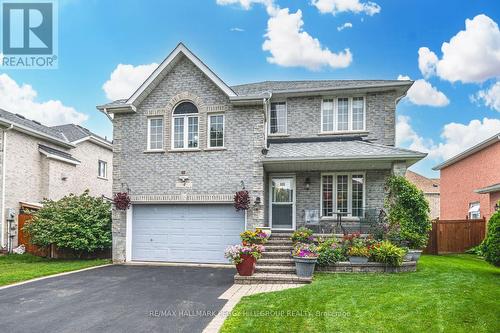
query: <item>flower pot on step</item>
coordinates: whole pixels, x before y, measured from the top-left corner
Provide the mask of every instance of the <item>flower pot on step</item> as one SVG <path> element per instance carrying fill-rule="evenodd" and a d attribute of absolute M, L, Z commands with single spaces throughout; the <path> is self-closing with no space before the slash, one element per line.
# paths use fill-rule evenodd
<path fill-rule="evenodd" d="M 413 253 L 411 253 L 411 250 L 408 250 L 408 251 L 403 258 L 404 263 L 405 262 L 408 262 L 413 260 Z"/>
<path fill-rule="evenodd" d="M 412 258 L 411 260 L 414 261 L 418 261 L 422 253 L 422 250 L 418 250 L 410 249 L 408 252 L 408 254 L 411 254 Z"/>
<path fill-rule="evenodd" d="M 349 256 L 349 262 L 352 264 L 364 264 L 368 262 L 368 257 L 358 256 Z"/>
<path fill-rule="evenodd" d="M 297 276 L 302 277 L 309 278 L 313 276 L 314 269 L 317 262 L 317 258 L 298 257 L 294 256 L 296 271 Z"/>
<path fill-rule="evenodd" d="M 256 259 L 251 255 L 247 254 L 242 254 L 241 257 L 243 260 L 240 264 L 236 264 L 236 268 L 240 276 L 250 276 L 254 274 L 255 270 L 256 263 Z"/>

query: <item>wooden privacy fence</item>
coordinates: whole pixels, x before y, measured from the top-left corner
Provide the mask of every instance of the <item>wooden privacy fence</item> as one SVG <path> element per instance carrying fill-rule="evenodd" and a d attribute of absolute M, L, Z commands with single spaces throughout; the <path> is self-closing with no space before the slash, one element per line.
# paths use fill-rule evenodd
<path fill-rule="evenodd" d="M 437 219 L 432 222 L 432 229 L 429 234 L 429 240 L 428 245 L 424 252 L 430 254 L 462 253 L 471 248 L 480 244 L 485 237 L 486 229 L 486 220 L 484 217 L 481 219 L 447 220 L 441 220 Z"/>
<path fill-rule="evenodd" d="M 18 216 L 18 245 L 24 244 L 27 252 L 39 256 L 47 256 L 49 253 L 48 249 L 40 248 L 34 245 L 29 242 L 29 237 L 23 230 L 24 225 L 28 221 L 32 219 L 32 215 L 21 212 Z"/>

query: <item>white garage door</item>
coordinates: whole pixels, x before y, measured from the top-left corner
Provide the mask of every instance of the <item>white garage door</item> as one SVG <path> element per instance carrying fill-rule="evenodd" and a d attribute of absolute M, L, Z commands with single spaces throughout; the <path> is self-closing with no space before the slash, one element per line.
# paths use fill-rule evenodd
<path fill-rule="evenodd" d="M 233 205 L 133 205 L 132 234 L 132 260 L 141 261 L 187 262 L 204 263 L 228 263 L 224 256 L 224 251 L 227 246 L 240 243 L 239 235 L 244 229 L 244 213 L 235 211 Z"/>

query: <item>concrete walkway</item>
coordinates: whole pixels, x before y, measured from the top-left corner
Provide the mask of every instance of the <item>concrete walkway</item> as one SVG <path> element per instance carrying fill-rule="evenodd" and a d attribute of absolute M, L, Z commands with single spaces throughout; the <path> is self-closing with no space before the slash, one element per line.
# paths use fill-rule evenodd
<path fill-rule="evenodd" d="M 234 284 L 221 295 L 218 299 L 228 300 L 224 307 L 220 310 L 218 314 L 207 326 L 203 331 L 203 333 L 218 333 L 226 318 L 230 315 L 232 310 L 241 299 L 242 297 L 259 293 L 271 292 L 304 286 L 304 284 L 256 284 L 250 285 L 238 284 Z"/>

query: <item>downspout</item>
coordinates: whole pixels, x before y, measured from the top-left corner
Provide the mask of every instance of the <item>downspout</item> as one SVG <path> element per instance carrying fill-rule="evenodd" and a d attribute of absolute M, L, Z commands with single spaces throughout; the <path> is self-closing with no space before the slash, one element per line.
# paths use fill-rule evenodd
<path fill-rule="evenodd" d="M 6 148 L 7 132 L 13 128 L 13 124 L 10 124 L 10 126 L 3 130 L 2 145 L 2 187 L 1 210 L 1 229 L 0 233 L 1 233 L 0 245 L 2 248 L 5 247 L 5 210 L 6 210 L 5 205 L 6 173 Z"/>

